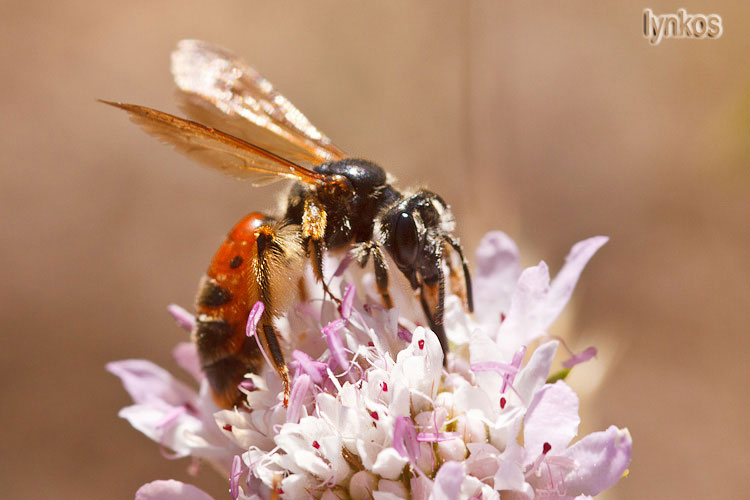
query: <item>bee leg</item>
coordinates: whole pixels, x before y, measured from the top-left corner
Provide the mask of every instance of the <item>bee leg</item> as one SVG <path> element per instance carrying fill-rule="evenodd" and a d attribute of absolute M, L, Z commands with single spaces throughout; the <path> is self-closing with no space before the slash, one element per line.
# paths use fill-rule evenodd
<path fill-rule="evenodd" d="M 336 297 L 330 290 L 325 282 L 323 269 L 324 239 L 327 221 L 327 213 L 321 204 L 312 197 L 305 198 L 302 220 L 302 237 L 304 242 L 305 250 L 311 260 L 313 272 L 317 280 L 323 284 L 324 294 L 330 296 L 337 304 L 341 305 L 341 300 Z"/>
<path fill-rule="evenodd" d="M 256 332 L 264 348 L 269 355 L 274 368 L 281 379 L 284 389 L 284 406 L 287 407 L 291 389 L 289 373 L 279 341 L 279 337 L 273 325 L 274 316 L 273 312 L 275 304 L 271 291 L 271 272 L 273 253 L 284 252 L 275 240 L 274 230 L 268 226 L 259 228 L 256 241 L 258 257 L 258 272 L 259 298 L 265 307 L 257 327 Z"/>
<path fill-rule="evenodd" d="M 322 283 L 324 294 L 328 296 L 339 305 L 341 304 L 341 300 L 332 293 L 324 279 L 323 266 L 323 259 L 324 249 L 322 240 L 317 240 L 310 238 L 307 243 L 306 248 L 311 261 L 314 277 L 315 275 L 316 280 Z"/>
<path fill-rule="evenodd" d="M 356 259 L 362 269 L 366 266 L 370 256 L 372 254 L 376 286 L 386 308 L 390 309 L 393 308 L 393 302 L 388 290 L 389 282 L 388 269 L 381 246 L 376 241 L 369 241 L 359 246 L 356 251 Z"/>
<path fill-rule="evenodd" d="M 422 307 L 431 329 L 439 339 L 444 355 L 443 364 L 446 365 L 446 357 L 448 350 L 448 342 L 443 323 L 443 319 L 445 292 L 445 277 L 441 266 L 437 266 L 437 278 L 434 283 L 421 282 L 420 299 Z"/>
<path fill-rule="evenodd" d="M 298 294 L 299 302 L 308 302 L 309 298 L 307 290 L 305 283 L 304 277 L 302 277 L 297 281 Z"/>
<path fill-rule="evenodd" d="M 460 260 L 460 264 L 462 268 L 462 276 L 460 280 L 458 270 L 455 266 L 453 261 L 450 257 L 445 259 L 449 271 L 451 292 L 461 298 L 466 308 L 469 312 L 473 312 L 473 299 L 471 285 L 471 280 L 468 268 L 468 264 L 464 256 L 460 245 L 457 240 L 450 236 L 445 236 L 445 241 L 447 245 L 445 248 L 447 252 L 449 245 L 458 255 Z"/>

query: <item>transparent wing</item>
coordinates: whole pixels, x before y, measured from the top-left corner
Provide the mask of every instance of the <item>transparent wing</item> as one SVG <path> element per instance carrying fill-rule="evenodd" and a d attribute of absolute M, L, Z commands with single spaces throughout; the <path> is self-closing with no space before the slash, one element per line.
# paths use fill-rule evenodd
<path fill-rule="evenodd" d="M 132 120 L 149 133 L 164 142 L 172 145 L 180 152 L 209 167 L 239 178 L 250 179 L 260 184 L 266 185 L 269 180 L 286 178 L 310 184 L 317 184 L 325 181 L 325 176 L 297 165 L 271 152 L 225 133 L 154 109 L 137 105 L 100 101 L 128 112 Z"/>
<path fill-rule="evenodd" d="M 297 163 L 316 164 L 341 159 L 347 156 L 323 134 L 288 100 L 274 89 L 271 83 L 233 54 L 225 49 L 198 40 L 182 40 L 172 55 L 171 67 L 174 79 L 179 89 L 183 108 L 188 115 L 195 120 L 226 131 L 235 136 L 274 152 Z"/>

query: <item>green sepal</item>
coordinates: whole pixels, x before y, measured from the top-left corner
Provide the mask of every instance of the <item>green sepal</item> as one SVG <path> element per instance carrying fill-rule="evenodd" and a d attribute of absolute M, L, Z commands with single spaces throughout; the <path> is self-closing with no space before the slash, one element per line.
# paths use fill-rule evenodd
<path fill-rule="evenodd" d="M 550 383 L 548 384 L 554 383 L 559 380 L 565 380 L 568 375 L 571 371 L 571 369 L 569 368 L 564 368 L 553 374 L 549 376 L 549 377 L 546 381 L 546 383 Z"/>

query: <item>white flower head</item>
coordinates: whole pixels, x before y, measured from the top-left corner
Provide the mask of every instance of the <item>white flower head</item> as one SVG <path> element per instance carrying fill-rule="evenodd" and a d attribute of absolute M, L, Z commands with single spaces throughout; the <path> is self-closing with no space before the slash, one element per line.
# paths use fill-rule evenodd
<path fill-rule="evenodd" d="M 281 385 L 273 371 L 249 375 L 241 387 L 247 395 L 246 407 L 216 411 L 189 346 L 181 345 L 178 354 L 181 365 L 199 377 L 200 395 L 149 362 L 133 360 L 110 364 L 108 369 L 120 377 L 136 403 L 120 412 L 138 429 L 177 455 L 207 459 L 229 478 L 231 498 L 423 500 L 525 498 L 588 498 L 613 485 L 628 469 L 632 442 L 628 431 L 613 427 L 575 441 L 579 423 L 577 394 L 563 380 L 550 380 L 550 369 L 560 342 L 552 339 L 533 348 L 568 302 L 582 269 L 607 238 L 593 237 L 574 246 L 558 276 L 551 282 L 545 262 L 522 271 L 516 245 L 502 233 L 490 233 L 479 246 L 474 291 L 477 312 L 473 317 L 464 311 L 458 298 L 449 296 L 443 322 L 452 347 L 445 365 L 440 344 L 433 331 L 418 325 L 419 317 L 407 317 L 398 310 L 414 310 L 412 305 L 387 311 L 376 303 L 370 281 L 336 272 L 343 298 L 340 308 L 328 301 L 300 304 L 278 324 L 284 336 L 295 341 L 288 358 L 293 374 L 289 407 L 282 406 Z M 179 485 L 159 481 L 142 487 L 142 491 L 178 491 Z M 596 350 L 590 349 L 569 358 L 565 370 L 592 357 Z M 178 321 L 189 329 L 192 317 L 182 309 L 171 308 Z M 203 494 L 183 486 L 198 499 Z"/>

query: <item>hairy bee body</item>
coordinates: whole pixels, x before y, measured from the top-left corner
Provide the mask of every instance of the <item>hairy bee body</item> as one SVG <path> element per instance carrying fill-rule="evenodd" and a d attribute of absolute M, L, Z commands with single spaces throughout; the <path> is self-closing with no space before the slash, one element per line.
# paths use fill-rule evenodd
<path fill-rule="evenodd" d="M 447 276 L 452 288 L 462 295 L 467 309 L 472 310 L 470 274 L 458 240 L 452 235 L 455 226 L 449 206 L 435 193 L 422 189 L 403 194 L 392 186 L 390 177 L 380 166 L 368 161 L 350 158 L 253 69 L 225 49 L 198 40 L 182 40 L 172 55 L 172 73 L 178 86 L 184 109 L 196 122 L 143 106 L 101 101 L 127 112 L 144 130 L 207 167 L 240 178 L 253 180 L 257 185 L 284 178 L 295 182 L 277 219 L 254 211 L 240 220 L 219 247 L 200 285 L 196 301 L 197 319 L 193 335 L 201 363 L 218 405 L 227 409 L 241 404 L 244 397 L 238 386 L 247 373 L 260 373 L 265 355 L 283 383 L 283 402 L 287 404 L 291 388 L 289 372 L 274 323 L 296 297 L 304 266 L 308 261 L 325 294 L 336 300 L 324 281 L 323 256 L 327 250 L 348 249 L 362 268 L 372 261 L 376 288 L 386 308 L 394 306 L 389 291 L 389 260 L 402 273 L 418 296 L 428 324 L 437 335 L 445 353 L 448 347 L 443 320 Z M 264 307 L 254 331 L 246 332 L 250 311 L 259 301 Z"/>
<path fill-rule="evenodd" d="M 215 400 L 220 407 L 239 405 L 243 397 L 238 388 L 246 373 L 259 373 L 264 362 L 258 341 L 245 333 L 248 316 L 254 304 L 262 298 L 264 288 L 259 284 L 268 279 L 267 288 L 276 299 L 268 302 L 268 316 L 275 316 L 284 311 L 293 297 L 290 286 L 295 286 L 302 270 L 300 244 L 297 240 L 297 228 L 287 226 L 282 228 L 274 219 L 261 213 L 255 212 L 244 216 L 232 229 L 215 254 L 200 284 L 196 300 L 197 321 L 193 334 L 202 367 L 212 389 Z M 258 259 L 259 249 L 261 254 L 271 251 L 270 258 Z M 262 244 L 270 238 L 274 240 L 269 249 Z M 286 243 L 282 248 L 281 241 Z"/>

